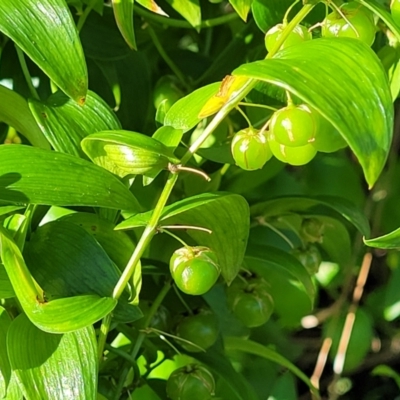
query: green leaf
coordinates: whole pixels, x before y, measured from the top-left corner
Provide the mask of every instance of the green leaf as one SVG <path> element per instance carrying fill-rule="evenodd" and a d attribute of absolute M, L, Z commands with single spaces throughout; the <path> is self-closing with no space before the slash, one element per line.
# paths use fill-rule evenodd
<path fill-rule="evenodd" d="M 75 332 L 61 335 L 50 334 L 42 331 L 32 324 L 25 315 L 20 314 L 12 323 L 9 329 L 7 341 L 9 355 L 12 368 L 25 397 L 32 400 L 51 400 L 70 399 L 95 400 L 97 395 L 97 348 L 96 337 L 93 327 L 88 327 Z"/>
<path fill-rule="evenodd" d="M 70 97 L 82 105 L 85 101 L 88 84 L 87 70 L 82 48 L 76 28 L 70 12 L 64 0 L 41 0 L 39 4 L 36 0 L 20 0 L 16 2 L 12 0 L 3 0 L 0 4 L 0 30 L 14 41 L 49 77 L 56 85 Z"/>
<path fill-rule="evenodd" d="M 399 289 L 400 285 L 400 268 L 398 264 L 397 266 L 392 272 L 388 283 L 385 289 L 384 294 L 383 315 L 386 321 L 393 321 L 400 316 L 400 293 Z"/>
<path fill-rule="evenodd" d="M 172 153 L 167 147 L 157 140 L 140 133 L 119 130 L 121 131 L 105 131 L 92 134 L 83 139 L 82 143 L 82 147 L 84 151 L 94 163 L 104 168 L 121 177 L 138 174 L 153 177 L 163 169 L 166 169 L 169 163 L 177 163 L 180 161 L 174 157 Z"/>
<path fill-rule="evenodd" d="M 183 0 L 167 0 L 168 3 L 181 15 L 195 28 L 199 28 L 201 24 L 201 10 L 199 0 L 189 0 L 191 1 Z"/>
<path fill-rule="evenodd" d="M 137 0 L 138 3 L 149 10 L 157 14 L 165 16 L 168 16 L 158 5 L 154 0 Z"/>
<path fill-rule="evenodd" d="M 341 216 L 355 226 L 364 236 L 368 236 L 370 231 L 368 221 L 363 212 L 346 199 L 334 196 L 289 196 L 287 197 L 281 197 L 256 204 L 251 207 L 251 215 L 255 218 L 262 217 L 267 219 L 294 212 L 310 215 L 318 215 L 326 214 L 329 216 L 333 211 Z"/>
<path fill-rule="evenodd" d="M 96 214 L 93 214 L 80 212 L 63 216 L 59 219 L 62 221 L 66 221 L 78 225 L 84 229 L 96 239 L 111 259 L 118 267 L 122 271 L 123 271 L 134 250 L 135 246 L 131 238 L 124 232 L 114 230 L 115 225 L 111 222 L 102 218 Z"/>
<path fill-rule="evenodd" d="M 355 0 L 366 7 L 376 14 L 387 26 L 394 34 L 399 42 L 400 40 L 400 27 L 396 23 L 393 18 L 390 12 L 381 4 L 375 0 Z"/>
<path fill-rule="evenodd" d="M 117 25 L 122 35 L 127 43 L 131 49 L 137 49 L 134 30 L 133 20 L 134 0 L 112 0 L 112 4 Z"/>
<path fill-rule="evenodd" d="M 121 274 L 119 270 L 96 240 L 100 220 L 93 221 L 93 225 L 89 228 L 93 234 L 87 232 L 82 226 L 61 219 L 43 225 L 32 235 L 31 239 L 25 246 L 24 255 L 27 266 L 35 280 L 43 290 L 48 301 L 59 298 L 65 298 L 87 294 L 94 294 L 104 297 L 111 297 L 113 290 L 119 279 Z M 133 296 L 126 290 L 113 313 L 117 321 L 131 322 L 141 317 L 141 312 L 135 307 L 128 304 L 128 299 Z"/>
<path fill-rule="evenodd" d="M 190 228 L 187 233 L 200 244 L 211 248 L 217 255 L 222 275 L 227 282 L 231 282 L 237 274 L 241 266 L 246 248 L 249 229 L 249 215 L 248 204 L 242 196 L 228 193 L 206 193 L 182 200 L 164 208 L 160 221 L 166 225 L 177 224 L 203 227 L 211 230 L 212 234 Z M 127 229 L 146 225 L 152 215 L 152 211 L 136 215 L 118 225 L 115 229 Z"/>
<path fill-rule="evenodd" d="M 376 238 L 366 239 L 364 237 L 364 242 L 367 246 L 376 248 L 385 249 L 400 249 L 400 228 L 397 229 L 389 233 Z"/>
<path fill-rule="evenodd" d="M 88 91 L 86 103 L 82 106 L 72 101 L 61 92 L 52 95 L 46 102 L 42 102 L 35 100 L 30 100 L 29 105 L 38 125 L 46 138 L 51 144 L 53 148 L 57 151 L 71 154 L 76 156 L 85 157 L 80 145 L 81 140 L 88 135 L 99 131 L 111 129 L 112 130 L 122 128 L 115 114 L 105 102 L 97 95 L 94 92 Z"/>
<path fill-rule="evenodd" d="M 198 353 L 195 358 L 209 367 L 214 374 L 230 389 L 229 398 L 231 400 L 259 400 L 254 390 L 241 373 L 238 373 L 232 366 L 231 361 L 227 359 L 223 352 L 212 349 L 214 350 L 203 353 Z"/>
<path fill-rule="evenodd" d="M 246 64 L 235 70 L 234 74 L 261 80 L 276 85 L 289 91 L 317 110 L 337 128 L 359 160 L 369 186 L 373 186 L 380 174 L 386 161 L 392 137 L 393 123 L 393 107 L 387 77 L 381 63 L 374 52 L 361 41 L 348 38 L 322 39 L 303 42 L 299 45 L 289 47 L 277 53 L 275 58 Z"/>
<path fill-rule="evenodd" d="M 372 375 L 377 376 L 381 376 L 393 378 L 400 390 L 400 375 L 394 370 L 390 367 L 386 365 L 377 365 L 371 372 Z"/>
<path fill-rule="evenodd" d="M 89 162 L 70 155 L 22 145 L 2 145 L 0 149 L 0 200 L 26 204 L 65 205 L 104 207 L 118 209 L 135 210 L 139 207 L 135 198 L 119 179 L 103 169 Z"/>
<path fill-rule="evenodd" d="M 291 371 L 295 375 L 300 379 L 309 387 L 311 391 L 316 397 L 316 398 L 320 398 L 318 390 L 313 385 L 308 377 L 298 368 L 288 360 L 272 349 L 250 340 L 234 337 L 225 337 L 224 340 L 225 349 L 228 351 L 239 351 L 257 356 L 262 357 L 268 360 L 275 362 Z"/>
<path fill-rule="evenodd" d="M 279 317 L 279 323 L 284 326 L 295 327 L 300 325 L 301 318 L 310 313 L 312 309 L 315 295 L 315 290 L 310 277 L 303 265 L 292 255 L 276 248 L 268 246 L 260 247 L 257 252 L 253 245 L 249 251 L 250 255 L 245 257 L 245 268 L 264 278 L 270 285 L 270 293 L 274 300 L 275 307 L 274 310 Z"/>
<path fill-rule="evenodd" d="M 238 13 L 242 20 L 247 21 L 247 17 L 251 7 L 253 0 L 229 0 L 229 2 L 235 10 Z"/>
<path fill-rule="evenodd" d="M 0 226 L 0 246 L 1 258 L 18 299 L 23 309 L 31 321 L 41 330 L 52 333 L 62 333 L 69 332 L 89 326 L 101 319 L 115 308 L 117 301 L 111 298 L 102 298 L 97 295 L 85 295 L 53 300 L 49 302 L 46 301 L 43 291 L 32 277 L 26 265 L 22 255 L 18 247 L 4 228 Z"/>
<path fill-rule="evenodd" d="M 4 398 L 6 396 L 7 388 L 10 382 L 11 378 L 11 368 L 8 357 L 7 350 L 7 345 L 6 341 L 7 335 L 8 330 L 11 323 L 11 319 L 6 310 L 2 307 L 0 307 L 0 398 Z"/>
<path fill-rule="evenodd" d="M 174 129 L 173 127 L 169 126 L 163 126 L 158 129 L 155 132 L 152 137 L 157 140 L 164 144 L 166 146 L 173 150 L 179 145 L 182 139 L 183 133 L 184 132 L 180 129 Z"/>
<path fill-rule="evenodd" d="M 265 33 L 276 24 L 281 23 L 284 17 L 285 13 L 288 8 L 293 2 L 292 0 L 253 0 L 252 5 L 252 14 L 257 25 L 262 32 Z"/>
<path fill-rule="evenodd" d="M 210 84 L 196 90 L 174 103 L 165 116 L 164 125 L 169 125 L 176 129 L 180 129 L 186 132 L 193 128 L 202 119 L 198 117 L 201 110 L 208 100 L 217 93 L 221 83 L 217 81 L 216 83 Z"/>
<path fill-rule="evenodd" d="M 40 147 L 46 149 L 50 149 L 49 143 L 43 135 L 33 117 L 26 100 L 21 96 L 15 92 L 1 85 L 0 86 L 0 120 L 13 127 L 19 132 L 26 137 L 33 146 Z"/>
<path fill-rule="evenodd" d="M 15 297 L 15 293 L 12 286 L 7 274 L 7 273 L 3 265 L 0 262 L 0 298 L 5 299 Z"/>

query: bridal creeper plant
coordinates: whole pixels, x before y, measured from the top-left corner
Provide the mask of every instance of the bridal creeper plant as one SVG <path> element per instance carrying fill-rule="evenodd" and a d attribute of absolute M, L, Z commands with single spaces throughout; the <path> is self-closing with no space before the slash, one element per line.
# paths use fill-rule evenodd
<path fill-rule="evenodd" d="M 0 5 L 0 308 L 0 398 L 11 400 L 28 399 L 255 400 L 269 398 L 288 400 L 302 398 L 394 398 L 400 391 L 398 364 L 400 260 L 396 251 L 400 246 L 398 128 L 393 129 L 395 104 L 400 91 L 400 3 L 371 0 L 343 1 L 293 0 L 161 0 L 156 2 L 145 0 L 1 0 Z"/>

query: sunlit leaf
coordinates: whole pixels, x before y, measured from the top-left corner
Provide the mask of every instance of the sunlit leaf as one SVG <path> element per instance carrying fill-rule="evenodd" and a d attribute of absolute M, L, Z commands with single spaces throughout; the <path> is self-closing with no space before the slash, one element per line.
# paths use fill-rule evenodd
<path fill-rule="evenodd" d="M 8 357 L 7 350 L 7 344 L 6 340 L 9 327 L 11 323 L 11 319 L 6 310 L 2 307 L 0 307 L 0 398 L 4 398 L 6 396 L 7 388 L 10 382 L 11 376 L 11 369 Z"/>
<path fill-rule="evenodd" d="M 12 368 L 26 399 L 32 399 L 52 400 L 69 399 L 95 400 L 97 393 L 97 345 L 95 332 L 92 326 L 74 332 L 61 335 L 57 335 L 44 332 L 31 323 L 25 315 L 21 314 L 11 323 L 7 340 L 8 351 Z"/>
<path fill-rule="evenodd" d="M 129 47 L 136 50 L 136 44 L 133 21 L 134 0 L 113 0 L 112 3 L 113 8 L 116 21 L 120 31 L 125 40 Z"/>
<path fill-rule="evenodd" d="M 73 205 L 90 206 L 123 209 L 137 209 L 138 205 L 136 200 L 127 187 L 117 178 L 103 169 L 85 160 L 66 154 L 20 145 L 2 145 L 0 149 L 0 200 L 24 204 Z"/>
<path fill-rule="evenodd" d="M 249 13 L 253 0 L 229 0 L 230 3 L 241 18 L 245 21 L 247 20 L 248 13 Z"/>
<path fill-rule="evenodd" d="M 29 105 L 38 125 L 49 142 L 56 151 L 67 153 L 78 156 L 85 157 L 80 145 L 81 140 L 88 135 L 102 130 L 115 129 L 120 129 L 121 126 L 115 114 L 104 101 L 92 91 L 88 91 L 85 104 L 82 106 L 72 101 L 61 92 L 52 95 L 46 102 L 42 102 L 35 100 L 30 100 Z"/>
<path fill-rule="evenodd" d="M 199 28 L 201 21 L 201 10 L 199 0 L 189 0 L 191 1 L 183 0 L 167 0 L 168 3 L 180 14 L 195 28 Z"/>
<path fill-rule="evenodd" d="M 25 99 L 17 93 L 1 85 L 0 86 L 0 120 L 13 127 L 28 139 L 31 144 L 38 147 L 49 149 L 50 147 L 48 142 L 40 130 L 32 115 L 32 114 Z"/>
<path fill-rule="evenodd" d="M 74 21 L 68 8 L 63 0 L 42 0 L 38 3 L 34 0 L 1 0 L 0 5 L 0 30 L 14 41 L 49 77 L 56 85 L 70 97 L 82 105 L 85 101 L 88 84 L 87 70 L 83 52 Z"/>
<path fill-rule="evenodd" d="M 298 45 L 289 47 L 277 53 L 274 58 L 243 65 L 234 71 L 234 74 L 241 75 L 271 83 L 289 91 L 320 112 L 342 135 L 358 158 L 369 186 L 373 186 L 380 174 L 386 161 L 392 138 L 393 124 L 393 108 L 390 89 L 385 71 L 375 53 L 360 40 L 345 38 L 325 39 L 323 38 L 304 42 Z"/>

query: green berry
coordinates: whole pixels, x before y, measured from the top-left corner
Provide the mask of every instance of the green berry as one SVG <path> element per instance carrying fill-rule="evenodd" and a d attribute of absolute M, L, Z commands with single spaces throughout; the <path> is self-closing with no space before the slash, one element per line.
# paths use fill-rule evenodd
<path fill-rule="evenodd" d="M 280 48 L 283 49 L 301 43 L 307 40 L 312 40 L 312 35 L 307 29 L 307 28 L 301 25 L 297 25 L 293 30 L 288 36 Z M 276 43 L 280 38 L 285 27 L 283 24 L 278 24 L 270 29 L 266 34 L 265 39 L 265 43 L 266 49 L 270 52 L 274 48 Z"/>

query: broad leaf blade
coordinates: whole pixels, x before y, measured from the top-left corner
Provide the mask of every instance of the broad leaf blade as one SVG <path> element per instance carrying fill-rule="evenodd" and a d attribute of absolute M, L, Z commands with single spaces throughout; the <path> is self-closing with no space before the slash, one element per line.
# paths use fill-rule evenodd
<path fill-rule="evenodd" d="M 234 337 L 224 338 L 225 349 L 228 351 L 240 351 L 257 356 L 262 357 L 268 360 L 275 362 L 289 370 L 305 383 L 310 389 L 312 393 L 317 397 L 315 398 L 320 398 L 318 391 L 312 384 L 308 377 L 298 368 L 288 360 L 272 349 L 250 340 L 239 338 Z"/>
<path fill-rule="evenodd" d="M 183 0 L 167 0 L 168 3 L 180 14 L 195 28 L 199 28 L 201 23 L 201 10 L 199 0 L 189 0 L 191 1 Z"/>
<path fill-rule="evenodd" d="M 400 249 L 400 228 L 397 229 L 385 235 L 378 237 L 370 239 L 364 239 L 364 242 L 367 246 L 376 248 L 385 249 Z"/>
<path fill-rule="evenodd" d="M 229 0 L 230 3 L 241 18 L 242 20 L 246 21 L 247 19 L 248 14 L 250 10 L 253 0 Z"/>
<path fill-rule="evenodd" d="M 16 146 L 2 145 L 0 149 L 0 200 L 16 203 L 30 204 L 61 205 L 90 206 L 120 209 L 129 209 L 134 210 L 139 208 L 136 200 L 127 187 L 113 175 L 101 168 L 89 162 L 70 155 L 21 145 Z"/>
<path fill-rule="evenodd" d="M 133 20 L 134 0 L 113 0 L 112 4 L 117 25 L 122 35 L 127 43 L 131 49 L 137 49 L 135 36 L 134 29 Z"/>
<path fill-rule="evenodd" d="M 47 333 L 40 330 L 31 323 L 25 315 L 21 314 L 13 322 L 10 327 L 7 341 L 11 365 L 26 398 L 34 400 L 53 400 L 68 399 L 95 400 L 97 395 L 97 379 L 96 338 L 94 330 L 91 326 L 72 333 L 57 335 Z"/>
<path fill-rule="evenodd" d="M 81 140 L 88 135 L 103 130 L 112 130 L 121 128 L 120 124 L 115 114 L 101 98 L 93 92 L 89 91 L 87 95 L 86 102 L 82 107 L 71 100 L 61 92 L 52 95 L 46 102 L 42 102 L 35 100 L 30 100 L 29 104 L 36 121 L 44 135 L 56 151 L 62 152 L 82 157 L 85 157 L 80 145 Z"/>
<path fill-rule="evenodd" d="M 14 41 L 49 77 L 59 88 L 78 103 L 84 104 L 88 85 L 87 70 L 83 52 L 74 21 L 64 0 L 42 0 L 38 2 L 34 0 L 1 0 L 0 5 L 0 30 Z"/>
<path fill-rule="evenodd" d="M 201 110 L 208 100 L 217 93 L 221 83 L 217 82 L 198 89 L 174 103 L 165 116 L 164 125 L 169 125 L 176 129 L 180 129 L 186 132 L 191 129 L 200 122 L 201 118 L 198 116 Z"/>
<path fill-rule="evenodd" d="M 155 0 L 137 0 L 137 1 L 140 5 L 157 14 L 165 16 L 168 16 L 156 2 Z"/>
<path fill-rule="evenodd" d="M 7 388 L 10 382 L 11 376 L 11 369 L 8 357 L 6 340 L 9 327 L 11 323 L 11 319 L 6 310 L 2 307 L 0 307 L 0 398 L 4 398 L 6 396 Z"/>
<path fill-rule="evenodd" d="M 86 295 L 54 300 L 47 302 L 43 291 L 32 277 L 26 265 L 23 257 L 18 247 L 4 228 L 0 226 L 0 246 L 1 258 L 18 299 L 23 309 L 31 321 L 42 330 L 52 333 L 62 333 L 74 331 L 91 325 L 99 320 L 112 311 L 115 307 L 117 303 L 113 298 L 103 298 L 96 295 Z"/>
<path fill-rule="evenodd" d="M 13 127 L 19 132 L 26 137 L 33 146 L 49 149 L 50 147 L 48 142 L 40 130 L 32 115 L 32 114 L 25 99 L 17 93 L 1 85 L 0 86 L 0 120 Z"/>
<path fill-rule="evenodd" d="M 336 38 L 334 39 L 317 39 L 287 48 L 276 54 L 275 58 L 246 64 L 235 70 L 234 74 L 261 80 L 276 85 L 289 91 L 316 109 L 335 126 L 347 142 L 359 160 L 369 186 L 373 186 L 380 174 L 386 161 L 392 137 L 393 123 L 393 107 L 387 77 L 380 61 L 368 46 L 358 40 L 347 38 Z"/>
<path fill-rule="evenodd" d="M 321 215 L 329 211 L 337 213 L 354 225 L 364 236 L 368 236 L 370 230 L 368 221 L 362 211 L 345 199 L 334 196 L 288 196 L 269 200 L 255 205 L 251 207 L 251 215 L 255 218 L 259 217 L 268 218 L 282 215 L 294 212 L 310 215 Z"/>

